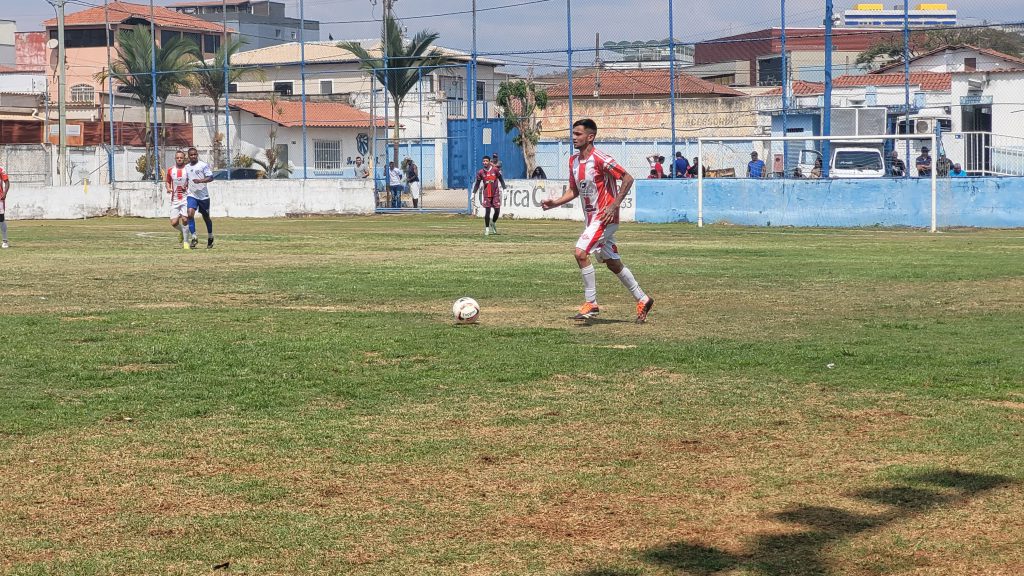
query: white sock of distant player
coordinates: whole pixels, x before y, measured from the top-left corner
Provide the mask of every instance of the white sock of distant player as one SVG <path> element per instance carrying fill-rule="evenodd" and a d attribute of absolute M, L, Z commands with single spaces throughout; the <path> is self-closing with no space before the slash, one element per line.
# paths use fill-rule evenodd
<path fill-rule="evenodd" d="M 0 234 L 2 234 L 2 240 L 3 242 L 7 242 L 8 240 L 7 225 L 6 221 L 2 221 L 4 222 L 0 222 Z"/>
<path fill-rule="evenodd" d="M 596 295 L 597 291 L 596 286 L 596 277 L 593 265 L 589 265 L 586 267 L 581 269 L 581 273 L 584 287 L 585 299 L 587 302 L 596 303 Z"/>
<path fill-rule="evenodd" d="M 617 275 L 621 282 L 631 293 L 637 301 L 642 301 L 646 296 L 646 295 L 637 282 L 629 269 L 624 267 Z"/>

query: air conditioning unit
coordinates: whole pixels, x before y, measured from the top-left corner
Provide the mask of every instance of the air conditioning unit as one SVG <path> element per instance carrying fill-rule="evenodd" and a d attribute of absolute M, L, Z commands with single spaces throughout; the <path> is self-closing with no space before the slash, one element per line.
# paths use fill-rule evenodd
<path fill-rule="evenodd" d="M 934 119 L 916 119 L 914 122 L 914 133 L 919 134 L 929 134 L 933 132 L 935 126 Z"/>

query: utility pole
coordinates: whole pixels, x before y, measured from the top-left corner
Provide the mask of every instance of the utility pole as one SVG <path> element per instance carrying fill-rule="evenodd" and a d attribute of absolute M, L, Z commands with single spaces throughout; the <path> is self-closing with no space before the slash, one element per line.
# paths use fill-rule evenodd
<path fill-rule="evenodd" d="M 58 57 L 57 61 L 58 75 L 58 104 L 59 126 L 58 171 L 60 175 L 60 185 L 64 186 L 68 185 L 67 164 L 66 98 L 66 61 L 65 38 L 65 7 L 67 0 L 47 0 L 56 9 L 58 33 Z"/>

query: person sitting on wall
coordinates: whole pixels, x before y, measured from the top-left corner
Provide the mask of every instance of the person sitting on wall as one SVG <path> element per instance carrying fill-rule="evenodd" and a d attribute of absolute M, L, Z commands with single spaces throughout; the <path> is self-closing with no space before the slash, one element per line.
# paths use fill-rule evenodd
<path fill-rule="evenodd" d="M 823 162 L 820 156 L 815 159 L 814 165 L 810 174 L 810 179 L 820 179 L 822 176 L 822 172 Z"/>
<path fill-rule="evenodd" d="M 531 179 L 547 179 L 546 174 L 542 167 L 538 165 L 533 171 L 530 176 Z"/>
<path fill-rule="evenodd" d="M 949 174 L 950 177 L 955 178 L 968 177 L 967 173 L 963 170 L 961 164 L 955 162 L 952 169 Z"/>
<path fill-rule="evenodd" d="M 656 168 L 652 168 L 649 174 L 648 179 L 659 179 L 660 177 Z"/>

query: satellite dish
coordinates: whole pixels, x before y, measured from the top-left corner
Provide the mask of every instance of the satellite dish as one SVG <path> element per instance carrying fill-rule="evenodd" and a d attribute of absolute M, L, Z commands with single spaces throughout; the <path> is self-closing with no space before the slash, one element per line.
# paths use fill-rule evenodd
<path fill-rule="evenodd" d="M 49 39 L 46 44 L 47 48 L 51 49 L 55 49 L 58 48 L 58 40 L 56 39 Z"/>

